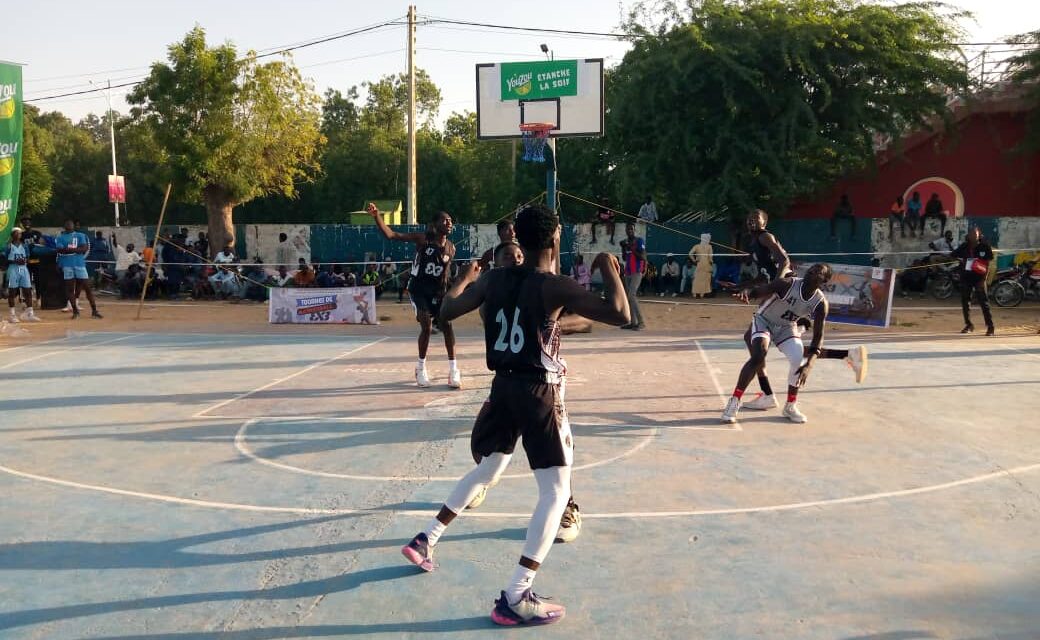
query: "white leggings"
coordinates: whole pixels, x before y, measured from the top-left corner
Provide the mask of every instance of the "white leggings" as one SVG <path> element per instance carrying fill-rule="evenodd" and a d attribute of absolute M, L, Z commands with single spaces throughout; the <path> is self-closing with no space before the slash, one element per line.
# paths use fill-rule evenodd
<path fill-rule="evenodd" d="M 539 492 L 539 498 L 530 522 L 522 555 L 540 563 L 551 547 L 570 496 L 571 466 L 537 469 L 533 471 Z M 449 509 L 456 514 L 461 513 L 483 488 L 495 484 L 506 468 L 512 456 L 504 453 L 494 453 L 485 457 L 460 480 L 444 504 Z"/>
<path fill-rule="evenodd" d="M 789 369 L 788 386 L 797 386 L 798 380 L 797 370 L 802 366 L 804 351 L 804 345 L 801 339 L 797 337 L 792 337 L 775 346 L 787 357 L 790 365 Z"/>

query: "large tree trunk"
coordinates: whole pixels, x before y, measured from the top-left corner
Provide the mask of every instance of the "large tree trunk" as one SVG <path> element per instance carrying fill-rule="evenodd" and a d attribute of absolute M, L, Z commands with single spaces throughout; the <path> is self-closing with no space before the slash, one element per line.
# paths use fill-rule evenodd
<path fill-rule="evenodd" d="M 227 245 L 235 246 L 235 235 L 232 217 L 232 210 L 236 203 L 232 200 L 226 190 L 218 186 L 210 185 L 203 190 L 203 195 L 207 212 L 209 244 L 209 258 L 213 258 Z"/>

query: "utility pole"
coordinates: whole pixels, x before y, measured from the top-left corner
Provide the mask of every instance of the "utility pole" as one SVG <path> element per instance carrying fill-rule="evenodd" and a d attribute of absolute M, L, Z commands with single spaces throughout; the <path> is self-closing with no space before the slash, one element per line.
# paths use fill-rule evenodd
<path fill-rule="evenodd" d="M 108 79 L 106 91 L 108 106 L 108 116 L 110 128 L 110 141 L 112 161 L 112 176 L 118 175 L 117 171 L 115 139 L 114 134 L 114 119 L 112 106 L 111 81 Z M 114 227 L 120 227 L 119 216 L 119 203 L 114 201 Z M 94 85 L 94 81 L 90 81 L 90 85 Z"/>
<path fill-rule="evenodd" d="M 414 5 L 409 5 L 408 14 L 407 48 L 408 54 L 408 148 L 407 208 L 407 223 L 411 225 L 418 224 L 416 189 L 416 106 L 415 83 L 415 29 L 416 9 Z"/>

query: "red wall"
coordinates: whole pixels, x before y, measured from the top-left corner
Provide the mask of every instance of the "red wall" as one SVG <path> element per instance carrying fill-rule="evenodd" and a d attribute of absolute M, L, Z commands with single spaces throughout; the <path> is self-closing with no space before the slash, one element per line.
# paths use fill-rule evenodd
<path fill-rule="evenodd" d="M 930 177 L 940 177 L 952 181 L 960 188 L 964 199 L 964 214 L 968 216 L 1040 216 L 1040 154 L 1023 155 L 1009 152 L 1025 135 L 1025 113 L 983 113 L 969 116 L 956 125 L 957 134 L 932 137 L 892 159 L 865 175 L 840 181 L 831 189 L 813 200 L 796 203 L 788 211 L 788 218 L 818 218 L 831 216 L 841 194 L 848 193 L 857 217 L 885 217 L 895 198 L 919 180 Z M 944 204 L 952 216 L 954 204 L 944 197 Z M 921 198 L 925 201 L 931 196 L 922 189 Z"/>

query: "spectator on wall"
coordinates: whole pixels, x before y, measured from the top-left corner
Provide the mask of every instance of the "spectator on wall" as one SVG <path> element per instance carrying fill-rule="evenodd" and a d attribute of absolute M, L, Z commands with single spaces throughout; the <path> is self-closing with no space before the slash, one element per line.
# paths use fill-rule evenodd
<path fill-rule="evenodd" d="M 850 220 L 851 226 L 850 239 L 855 236 L 856 228 L 856 219 L 853 207 L 847 194 L 842 194 L 839 202 L 834 211 L 831 221 L 831 234 L 832 238 L 837 238 L 837 233 L 836 226 L 838 221 L 844 219 Z"/>
<path fill-rule="evenodd" d="M 921 192 L 915 191 L 906 202 L 906 222 L 910 227 L 910 237 L 913 237 L 915 229 L 920 229 L 922 237 L 924 234 L 924 225 L 921 221 L 921 210 L 924 208 L 924 204 L 921 200 Z"/>
<path fill-rule="evenodd" d="M 596 244 L 596 224 L 602 224 L 605 228 L 608 234 L 610 243 L 614 245 L 615 225 L 614 219 L 616 214 L 609 206 L 607 198 L 601 198 L 600 203 L 596 211 L 595 217 L 591 226 L 592 236 L 592 243 Z"/>
<path fill-rule="evenodd" d="M 638 212 L 638 218 L 646 222 L 656 222 L 658 219 L 658 215 L 656 207 L 650 195 L 647 195 L 644 203 L 640 208 Z"/>
<path fill-rule="evenodd" d="M 934 192 L 925 206 L 924 214 L 921 219 L 922 230 L 924 229 L 924 225 L 929 218 L 934 218 L 940 220 L 940 233 L 944 233 L 948 219 L 948 215 L 938 194 Z"/>
<path fill-rule="evenodd" d="M 904 204 L 904 200 L 902 195 L 898 195 L 890 208 L 889 216 L 888 216 L 890 240 L 894 239 L 894 223 L 898 222 L 901 229 L 901 237 L 906 238 L 906 208 Z"/>

